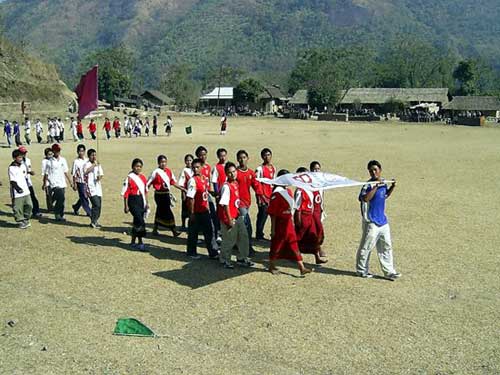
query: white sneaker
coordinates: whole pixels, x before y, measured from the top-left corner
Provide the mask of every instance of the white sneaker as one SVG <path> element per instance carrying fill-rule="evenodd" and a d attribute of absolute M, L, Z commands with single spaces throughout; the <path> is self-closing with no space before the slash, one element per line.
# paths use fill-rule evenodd
<path fill-rule="evenodd" d="M 394 273 L 388 274 L 384 277 L 386 278 L 393 281 L 402 277 L 402 275 L 403 274 L 395 272 L 397 273 Z"/>

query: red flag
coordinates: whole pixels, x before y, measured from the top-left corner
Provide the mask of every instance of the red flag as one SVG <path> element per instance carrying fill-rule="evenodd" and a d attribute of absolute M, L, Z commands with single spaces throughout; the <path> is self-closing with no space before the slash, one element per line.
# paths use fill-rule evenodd
<path fill-rule="evenodd" d="M 92 111 L 98 109 L 98 66 L 96 65 L 84 75 L 82 76 L 80 81 L 78 85 L 75 90 L 79 106 L 78 115 L 81 120 Z"/>

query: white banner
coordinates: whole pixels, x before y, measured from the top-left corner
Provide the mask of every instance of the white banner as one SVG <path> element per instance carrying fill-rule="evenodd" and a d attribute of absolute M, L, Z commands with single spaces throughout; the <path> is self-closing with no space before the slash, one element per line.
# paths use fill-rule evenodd
<path fill-rule="evenodd" d="M 356 186 L 361 186 L 366 184 L 366 182 L 361 182 L 349 179 L 345 177 L 333 174 L 321 172 L 302 172 L 304 173 L 287 174 L 273 179 L 261 178 L 257 178 L 258 181 L 265 184 L 284 186 L 293 186 L 311 191 L 315 191 L 338 188 Z"/>

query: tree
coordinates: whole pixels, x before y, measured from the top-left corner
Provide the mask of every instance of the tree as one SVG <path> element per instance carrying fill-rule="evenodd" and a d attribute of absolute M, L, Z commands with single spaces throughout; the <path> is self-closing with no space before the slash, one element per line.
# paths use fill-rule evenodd
<path fill-rule="evenodd" d="M 234 92 L 234 97 L 235 101 L 239 104 L 245 104 L 256 103 L 259 95 L 264 91 L 264 87 L 259 81 L 252 78 L 247 79 L 242 81 L 235 87 Z"/>
<path fill-rule="evenodd" d="M 433 45 L 413 37 L 399 37 L 390 43 L 387 49 L 383 51 L 379 59 L 377 68 L 378 72 L 378 85 L 382 87 L 411 88 L 434 87 L 451 87 L 452 83 L 451 76 L 452 67 L 454 63 L 454 58 L 446 51 L 442 52 Z"/>
<path fill-rule="evenodd" d="M 99 98 L 112 103 L 116 97 L 128 97 L 131 91 L 132 83 L 132 72 L 135 59 L 133 53 L 123 45 L 115 47 L 107 48 L 98 50 L 86 57 L 80 67 L 80 71 L 82 74 L 93 66 L 99 65 L 99 81 L 98 85 L 99 91 Z"/>
<path fill-rule="evenodd" d="M 455 95 L 493 95 L 499 93 L 499 89 L 496 75 L 493 69 L 485 63 L 479 60 L 470 59 L 468 60 L 460 61 L 453 72 L 453 77 L 455 81 Z"/>
<path fill-rule="evenodd" d="M 163 75 L 160 85 L 160 90 L 175 99 L 176 105 L 182 107 L 195 108 L 199 99 L 200 88 L 197 82 L 192 79 L 193 70 L 190 65 L 181 63 L 169 66 L 167 70 Z"/>
<path fill-rule="evenodd" d="M 291 93 L 300 89 L 308 89 L 308 102 L 313 107 L 321 108 L 326 106 L 330 113 L 342 99 L 350 88 L 370 84 L 372 77 L 371 72 L 373 69 L 373 54 L 371 50 L 359 46 L 355 46 L 351 48 L 327 48 L 311 49 L 304 52 L 299 56 L 298 61 L 290 76 L 289 85 Z"/>

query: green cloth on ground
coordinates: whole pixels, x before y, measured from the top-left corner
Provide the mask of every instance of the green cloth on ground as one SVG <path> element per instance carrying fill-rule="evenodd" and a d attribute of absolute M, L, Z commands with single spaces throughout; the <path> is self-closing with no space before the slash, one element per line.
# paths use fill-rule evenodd
<path fill-rule="evenodd" d="M 145 337 L 154 337 L 155 333 L 148 327 L 138 320 L 133 318 L 121 318 L 117 320 L 114 332 L 115 335 L 140 336 Z"/>
<path fill-rule="evenodd" d="M 192 126 L 188 126 L 185 128 L 186 134 L 191 134 L 192 132 Z"/>

